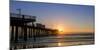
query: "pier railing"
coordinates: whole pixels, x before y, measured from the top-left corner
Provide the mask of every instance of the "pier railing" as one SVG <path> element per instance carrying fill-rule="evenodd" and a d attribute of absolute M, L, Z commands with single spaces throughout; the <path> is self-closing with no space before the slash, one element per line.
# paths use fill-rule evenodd
<path fill-rule="evenodd" d="M 23 15 L 22 14 L 10 13 L 10 17 L 12 17 L 23 18 Z M 36 17 L 35 16 L 25 15 L 24 14 L 24 18 L 27 19 L 36 19 Z"/>

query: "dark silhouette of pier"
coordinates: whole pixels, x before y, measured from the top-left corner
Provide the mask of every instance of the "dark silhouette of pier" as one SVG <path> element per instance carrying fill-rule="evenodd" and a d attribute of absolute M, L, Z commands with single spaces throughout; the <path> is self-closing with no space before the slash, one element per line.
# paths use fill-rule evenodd
<path fill-rule="evenodd" d="M 28 41 L 34 41 L 32 42 L 36 41 L 36 37 L 41 37 L 45 36 L 56 35 L 58 31 L 54 29 L 46 28 L 45 25 L 44 25 L 40 23 L 35 23 L 37 24 L 33 23 L 36 22 L 36 16 L 24 15 L 12 13 L 10 13 L 10 48 L 11 50 L 15 49 L 19 48 L 17 49 L 24 48 L 22 49 L 27 48 L 29 48 L 25 46 L 28 46 L 26 44 L 30 42 Z M 36 47 L 34 45 L 33 43 L 33 47 Z M 37 47 L 39 47 L 38 45 Z M 22 47 L 19 47 L 20 46 Z"/>

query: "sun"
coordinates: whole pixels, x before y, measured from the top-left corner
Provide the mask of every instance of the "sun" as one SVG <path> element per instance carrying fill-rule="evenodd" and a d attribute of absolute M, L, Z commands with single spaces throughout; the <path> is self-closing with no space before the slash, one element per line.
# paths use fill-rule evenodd
<path fill-rule="evenodd" d="M 62 29 L 58 29 L 59 32 L 63 32 L 63 30 Z"/>
<path fill-rule="evenodd" d="M 64 27 L 61 26 L 57 27 L 58 33 L 59 34 L 64 34 L 65 31 L 63 30 L 65 30 Z"/>

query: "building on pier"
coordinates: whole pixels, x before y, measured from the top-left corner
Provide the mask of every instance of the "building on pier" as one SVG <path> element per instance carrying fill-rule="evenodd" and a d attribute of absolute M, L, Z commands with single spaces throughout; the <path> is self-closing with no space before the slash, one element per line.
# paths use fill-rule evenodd
<path fill-rule="evenodd" d="M 32 40 L 35 41 L 36 39 L 35 39 L 36 37 L 50 36 L 50 35 L 56 35 L 57 34 L 57 30 L 54 30 L 54 29 L 45 28 L 45 25 L 42 24 L 41 23 L 36 23 L 36 25 L 33 23 L 36 22 L 36 16 L 30 16 L 30 15 L 19 15 L 20 14 L 10 13 L 10 44 L 11 44 L 11 48 L 16 48 L 17 45 L 14 44 L 20 43 L 22 42 L 23 43 L 27 42 L 28 43 L 28 41 L 31 41 Z M 23 48 L 27 48 L 25 47 L 25 44 Z M 29 23 L 31 23 L 30 25 Z M 34 40 L 33 39 L 34 39 Z"/>

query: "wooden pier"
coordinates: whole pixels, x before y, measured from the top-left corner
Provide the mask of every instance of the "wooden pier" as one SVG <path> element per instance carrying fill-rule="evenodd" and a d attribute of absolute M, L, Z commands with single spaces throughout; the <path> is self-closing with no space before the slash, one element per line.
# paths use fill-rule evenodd
<path fill-rule="evenodd" d="M 56 35 L 58 31 L 54 29 L 46 28 L 44 27 L 46 26 L 40 23 L 35 24 L 34 22 L 36 22 L 36 16 L 24 15 L 17 14 L 13 13 L 10 13 L 10 42 L 11 46 L 10 44 L 10 49 L 14 48 L 14 49 L 18 48 L 16 44 L 18 43 L 26 43 L 27 41 L 27 44 L 29 40 L 30 42 L 33 38 L 34 40 L 32 41 L 36 41 L 36 37 L 40 37 L 47 36 Z M 21 48 L 27 48 L 25 44 L 23 44 L 23 47 Z M 20 48 L 19 47 L 19 49 L 20 49 Z"/>

